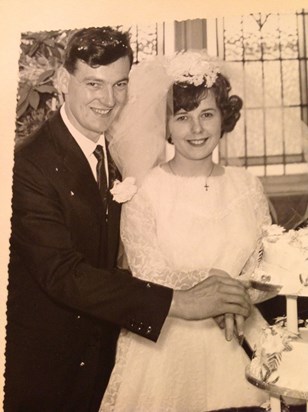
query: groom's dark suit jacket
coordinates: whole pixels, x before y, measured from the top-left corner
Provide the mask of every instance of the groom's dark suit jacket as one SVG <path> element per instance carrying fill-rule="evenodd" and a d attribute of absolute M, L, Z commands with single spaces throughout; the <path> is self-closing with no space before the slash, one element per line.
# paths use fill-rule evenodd
<path fill-rule="evenodd" d="M 108 381 L 114 361 L 115 349 L 119 328 L 123 327 L 152 340 L 156 341 L 170 305 L 172 290 L 132 278 L 128 272 L 115 269 L 119 238 L 120 205 L 109 198 L 107 221 L 96 182 L 86 158 L 64 124 L 60 115 L 56 113 L 54 117 L 47 121 L 28 143 L 16 152 L 15 159 L 13 188 L 11 254 L 9 273 L 9 284 L 6 362 L 5 411 L 39 412 L 80 411 L 96 411 Z M 115 177 L 115 170 L 109 159 L 109 173 L 112 181 Z"/>

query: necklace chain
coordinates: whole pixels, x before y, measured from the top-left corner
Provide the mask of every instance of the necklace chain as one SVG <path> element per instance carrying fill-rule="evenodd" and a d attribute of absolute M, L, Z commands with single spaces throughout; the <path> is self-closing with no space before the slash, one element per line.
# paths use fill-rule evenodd
<path fill-rule="evenodd" d="M 211 176 L 215 167 L 215 163 L 213 163 L 209 174 L 206 176 L 205 177 L 205 183 L 204 188 L 205 188 L 207 192 L 210 186 L 208 184 L 208 180 Z M 168 162 L 168 164 L 169 168 L 173 175 L 177 175 L 174 170 L 172 166 L 171 167 L 171 162 Z"/>
<path fill-rule="evenodd" d="M 206 190 L 207 192 L 209 188 L 208 181 L 209 177 L 211 176 L 215 166 L 215 163 L 213 163 L 212 167 L 208 176 L 206 176 L 205 184 L 204 187 Z"/>

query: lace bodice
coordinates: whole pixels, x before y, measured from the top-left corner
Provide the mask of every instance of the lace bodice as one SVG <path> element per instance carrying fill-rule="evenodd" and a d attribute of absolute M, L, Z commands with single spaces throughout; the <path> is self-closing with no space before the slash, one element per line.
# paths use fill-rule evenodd
<path fill-rule="evenodd" d="M 134 276 L 176 288 L 188 288 L 207 276 L 211 267 L 223 269 L 233 276 L 249 277 L 256 264 L 260 245 L 262 225 L 269 222 L 267 202 L 259 181 L 243 169 L 226 168 L 223 176 L 211 178 L 208 182 L 210 189 L 205 191 L 203 178 L 185 178 L 172 175 L 158 166 L 150 172 L 136 196 L 123 207 L 121 233 L 129 264 Z M 268 396 L 245 380 L 245 369 L 249 361 L 246 354 L 235 338 L 227 343 L 223 332 L 212 319 L 189 321 L 168 317 L 162 329 L 158 342 L 154 343 L 123 329 L 118 342 L 116 364 L 101 406 L 101 412 L 155 412 L 159 411 L 172 412 L 200 412 L 232 407 L 260 405 Z M 250 329 L 255 335 L 260 327 L 258 311 L 254 310 L 249 319 Z"/>
<path fill-rule="evenodd" d="M 155 167 L 145 180 L 143 185 L 133 200 L 124 205 L 122 214 L 121 235 L 127 253 L 129 265 L 134 275 L 138 277 L 175 288 L 188 288 L 207 276 L 208 270 L 213 267 L 225 270 L 234 278 L 244 272 L 247 278 L 256 265 L 261 239 L 261 227 L 270 222 L 267 201 L 264 195 L 262 186 L 258 179 L 241 168 L 226 167 L 222 176 L 211 177 L 209 191 L 204 190 L 204 177 L 183 177 L 170 174 L 160 167 Z"/>

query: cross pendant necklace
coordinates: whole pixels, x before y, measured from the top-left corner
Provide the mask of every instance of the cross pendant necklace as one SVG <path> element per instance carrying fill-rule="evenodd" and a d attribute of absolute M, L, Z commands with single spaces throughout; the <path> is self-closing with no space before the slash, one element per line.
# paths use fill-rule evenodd
<path fill-rule="evenodd" d="M 205 183 L 204 187 L 207 192 L 210 186 L 208 184 L 208 180 L 209 178 L 212 174 L 215 167 L 215 163 L 213 163 L 209 174 L 205 177 Z M 169 168 L 173 175 L 177 175 L 174 170 L 172 166 L 171 167 L 171 163 L 169 160 L 168 164 Z"/>
<path fill-rule="evenodd" d="M 212 166 L 212 167 L 208 176 L 206 176 L 206 179 L 204 187 L 207 192 L 209 188 L 209 187 L 208 183 L 207 183 L 210 176 L 211 176 L 215 166 L 214 162 Z"/>

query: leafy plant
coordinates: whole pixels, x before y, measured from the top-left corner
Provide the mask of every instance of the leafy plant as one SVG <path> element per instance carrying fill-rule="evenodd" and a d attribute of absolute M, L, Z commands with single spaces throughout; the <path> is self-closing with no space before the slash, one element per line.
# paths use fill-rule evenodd
<path fill-rule="evenodd" d="M 30 134 L 40 126 L 43 121 L 47 119 L 50 114 L 59 107 L 62 102 L 62 98 L 57 91 L 56 82 L 56 73 L 57 69 L 62 63 L 63 54 L 69 31 L 54 31 L 50 32 L 28 33 L 22 34 L 21 43 L 21 53 L 19 61 L 19 78 L 17 102 L 16 117 L 16 144 L 20 143 Z"/>
<path fill-rule="evenodd" d="M 25 82 L 20 84 L 18 104 L 17 105 L 17 120 L 27 111 L 30 105 L 34 110 L 37 110 L 41 99 L 42 95 L 46 93 L 52 95 L 57 94 L 57 90 L 52 84 L 52 77 L 56 71 L 52 69 L 50 69 L 43 72 L 39 77 L 36 82 L 25 81 Z"/>

